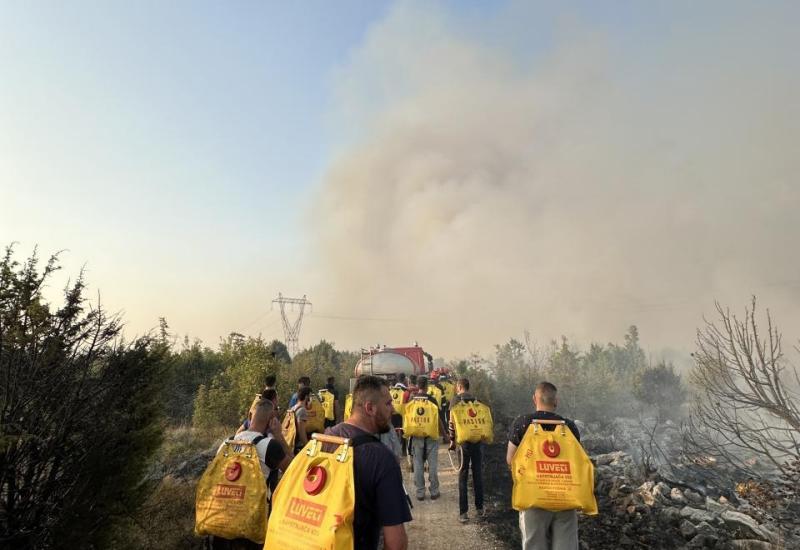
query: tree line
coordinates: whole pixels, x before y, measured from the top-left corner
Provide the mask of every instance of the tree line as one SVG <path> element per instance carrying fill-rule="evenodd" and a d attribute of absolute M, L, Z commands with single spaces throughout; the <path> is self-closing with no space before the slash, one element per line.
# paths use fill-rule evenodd
<path fill-rule="evenodd" d="M 165 318 L 153 332 L 128 342 L 124 337 L 122 318 L 87 300 L 83 273 L 65 287 L 59 304 L 48 303 L 42 292 L 59 268 L 57 255 L 43 263 L 36 253 L 21 263 L 10 246 L 0 261 L 0 546 L 24 548 L 107 548 L 117 526 L 129 520 L 158 483 L 147 474 L 169 426 L 189 426 L 203 430 L 220 426 L 235 429 L 268 375 L 277 376 L 280 399 L 287 402 L 300 376 L 310 376 L 313 388 L 321 388 L 329 376 L 335 377 L 341 396 L 346 394 L 359 353 L 338 350 L 325 340 L 290 357 L 283 342 L 231 333 L 214 350 L 197 340 L 175 339 Z M 709 454 L 743 468 L 751 463 L 741 451 L 778 457 L 774 466 L 791 471 L 800 458 L 797 371 L 784 357 L 779 333 L 767 314 L 767 331 L 760 333 L 753 303 L 742 320 L 719 306 L 720 320 L 700 328 L 690 389 L 670 363 L 648 363 L 635 326 L 630 326 L 621 343 L 593 344 L 583 351 L 565 338 L 539 346 L 527 335 L 496 346 L 493 357 L 473 355 L 446 363 L 457 375 L 470 378 L 473 393 L 491 405 L 500 424 L 531 408 L 531 389 L 544 378 L 560 387 L 560 413 L 597 425 L 646 412 L 664 419 L 683 420 L 691 431 L 696 452 Z"/>

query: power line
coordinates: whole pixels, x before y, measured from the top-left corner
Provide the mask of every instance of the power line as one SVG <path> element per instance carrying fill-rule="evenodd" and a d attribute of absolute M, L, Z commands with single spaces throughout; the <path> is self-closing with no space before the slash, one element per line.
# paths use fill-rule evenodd
<path fill-rule="evenodd" d="M 318 318 L 338 320 L 355 321 L 365 321 L 388 322 L 407 322 L 407 319 L 395 318 L 382 318 L 360 317 L 339 316 L 335 315 L 324 315 L 314 314 L 314 318 Z"/>
<path fill-rule="evenodd" d="M 306 305 L 310 309 L 312 305 L 305 295 L 301 298 L 293 298 L 283 297 L 280 292 L 278 297 L 272 301 L 273 304 L 277 303 L 279 304 L 285 337 L 285 342 L 291 354 L 295 354 L 299 347 L 299 334 Z M 291 306 L 291 310 L 294 311 L 296 305 L 299 307 L 299 312 L 297 317 L 294 321 L 290 321 L 287 315 L 287 306 Z"/>

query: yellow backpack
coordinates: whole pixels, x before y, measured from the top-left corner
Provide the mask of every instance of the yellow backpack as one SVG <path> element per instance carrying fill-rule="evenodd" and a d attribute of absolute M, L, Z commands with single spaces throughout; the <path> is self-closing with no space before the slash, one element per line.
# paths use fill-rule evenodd
<path fill-rule="evenodd" d="M 592 463 L 577 439 L 563 421 L 549 420 L 534 420 L 528 428 L 514 455 L 511 463 L 513 484 L 512 497 L 512 507 L 519 511 L 530 508 L 538 508 L 550 511 L 559 511 L 579 509 L 588 515 L 594 515 L 598 513 L 594 492 L 594 469 Z M 554 431 L 546 431 L 540 424 L 556 424 Z"/>
<path fill-rule="evenodd" d="M 345 399 L 345 403 L 343 415 L 343 419 L 346 420 L 349 418 L 352 412 L 352 394 L 347 394 Z"/>
<path fill-rule="evenodd" d="M 443 395 L 442 391 L 437 387 L 433 385 L 430 385 L 427 390 L 428 395 L 431 395 L 436 401 L 437 406 L 442 407 L 442 399 Z"/>
<path fill-rule="evenodd" d="M 325 413 L 323 405 L 316 394 L 310 394 L 309 399 L 309 403 L 306 407 L 307 411 L 306 430 L 307 434 L 309 435 L 313 433 L 322 433 L 324 430 Z"/>
<path fill-rule="evenodd" d="M 196 493 L 196 511 L 195 534 L 199 536 L 213 535 L 228 539 L 243 538 L 259 543 L 264 541 L 267 525 L 267 488 L 256 446 L 264 437 L 256 437 L 252 442 L 230 440 L 225 442 L 198 482 Z"/>
<path fill-rule="evenodd" d="M 440 383 L 444 389 L 444 397 L 450 404 L 455 396 L 455 384 L 448 380 Z"/>
<path fill-rule="evenodd" d="M 476 400 L 471 402 L 461 401 L 451 407 L 450 416 L 452 422 L 455 428 L 456 444 L 462 444 L 466 442 L 475 443 L 482 441 L 489 443 L 493 442 L 493 422 L 490 408 L 486 405 Z"/>
<path fill-rule="evenodd" d="M 293 450 L 297 432 L 296 416 L 294 410 L 289 410 L 284 417 L 281 426 L 282 430 L 282 434 L 289 448 Z"/>
<path fill-rule="evenodd" d="M 403 435 L 405 438 L 414 437 L 428 437 L 437 439 L 439 435 L 439 414 L 438 407 L 425 397 L 415 397 L 406 404 L 403 420 Z"/>
<path fill-rule="evenodd" d="M 393 407 L 396 414 L 403 415 L 405 408 L 405 404 L 403 401 L 405 391 L 401 388 L 390 388 L 390 394 L 392 398 Z"/>
<path fill-rule="evenodd" d="M 380 442 L 377 438 L 367 435 L 350 440 L 322 434 L 315 434 L 302 451 L 295 456 L 276 489 L 272 501 L 272 510 L 267 531 L 264 549 L 289 548 L 301 548 L 309 550 L 352 550 L 354 545 L 353 523 L 355 498 L 354 493 L 353 450 L 358 445 L 370 442 Z M 337 449 L 331 453 L 322 451 L 322 442 L 338 445 Z"/>
<path fill-rule="evenodd" d="M 335 420 L 335 401 L 333 393 L 326 389 L 319 389 L 318 395 L 321 401 L 324 411 L 325 419 L 331 421 Z"/>

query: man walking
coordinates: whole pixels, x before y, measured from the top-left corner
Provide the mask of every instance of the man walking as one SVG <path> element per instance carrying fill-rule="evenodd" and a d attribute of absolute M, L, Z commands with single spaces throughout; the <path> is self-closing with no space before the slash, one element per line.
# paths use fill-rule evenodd
<path fill-rule="evenodd" d="M 519 524 L 522 536 L 522 550 L 578 550 L 578 526 L 576 510 L 553 512 L 536 508 L 519 511 Z M 579 442 L 580 439 L 579 431 L 573 421 L 562 417 L 554 412 L 558 404 L 556 387 L 548 382 L 541 382 L 536 386 L 533 396 L 533 402 L 536 412 L 517 417 L 510 428 L 508 436 L 507 463 L 511 465 L 512 460 L 529 426 L 534 419 L 564 421 Z M 543 424 L 543 430 L 552 431 L 556 426 Z"/>
<path fill-rule="evenodd" d="M 412 520 L 402 480 L 402 475 L 397 460 L 390 451 L 375 437 L 375 443 L 359 445 L 354 450 L 354 473 L 355 505 L 353 525 L 354 539 L 354 550 L 375 550 L 382 534 L 384 550 L 407 550 L 408 544 L 404 523 Z M 392 400 L 385 380 L 375 376 L 362 376 L 358 380 L 353 391 L 353 410 L 348 420 L 328 429 L 325 433 L 340 437 L 354 439 L 359 437 L 379 435 L 391 432 Z"/>
<path fill-rule="evenodd" d="M 482 471 L 483 441 L 474 443 L 465 442 L 460 445 L 462 456 L 461 466 L 459 470 L 459 522 L 464 523 L 469 522 L 468 511 L 468 482 L 470 465 L 472 469 L 472 473 L 476 513 L 479 518 L 485 517 Z M 456 384 L 456 394 L 453 399 L 453 406 L 461 402 L 474 402 L 475 398 L 469 393 L 470 385 L 468 378 L 460 378 Z M 450 450 L 456 449 L 456 441 L 455 426 L 451 416 L 449 424 L 449 432 L 451 440 Z"/>
<path fill-rule="evenodd" d="M 416 493 L 416 499 L 422 501 L 425 497 L 425 463 L 428 463 L 428 484 L 431 500 L 436 500 L 440 497 L 438 474 L 438 453 L 439 437 L 410 437 L 411 445 L 411 451 L 413 456 L 414 478 Z M 414 400 L 423 398 L 428 400 L 435 405 L 437 419 L 436 422 L 439 435 L 445 438 L 445 443 L 450 442 L 441 418 L 438 413 L 438 404 L 433 396 L 428 394 L 428 379 L 421 375 L 417 380 L 418 391 L 409 402 L 408 406 L 414 407 Z"/>

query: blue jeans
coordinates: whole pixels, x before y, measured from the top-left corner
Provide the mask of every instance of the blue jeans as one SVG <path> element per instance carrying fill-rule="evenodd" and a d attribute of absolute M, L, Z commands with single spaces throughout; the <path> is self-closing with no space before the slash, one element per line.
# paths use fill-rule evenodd
<path fill-rule="evenodd" d="M 424 465 L 427 460 L 428 465 L 428 479 L 430 495 L 437 498 L 439 494 L 438 465 L 438 447 L 439 443 L 438 439 L 428 438 L 412 437 L 412 449 L 414 469 L 414 480 L 417 498 L 424 498 L 425 492 Z"/>
<path fill-rule="evenodd" d="M 483 455 L 482 443 L 468 443 L 461 444 L 461 448 L 463 460 L 459 472 L 459 514 L 465 514 L 468 510 L 468 497 L 467 490 L 470 465 L 472 470 L 475 506 L 477 510 L 483 509 L 484 503 L 482 471 L 482 453 Z"/>

